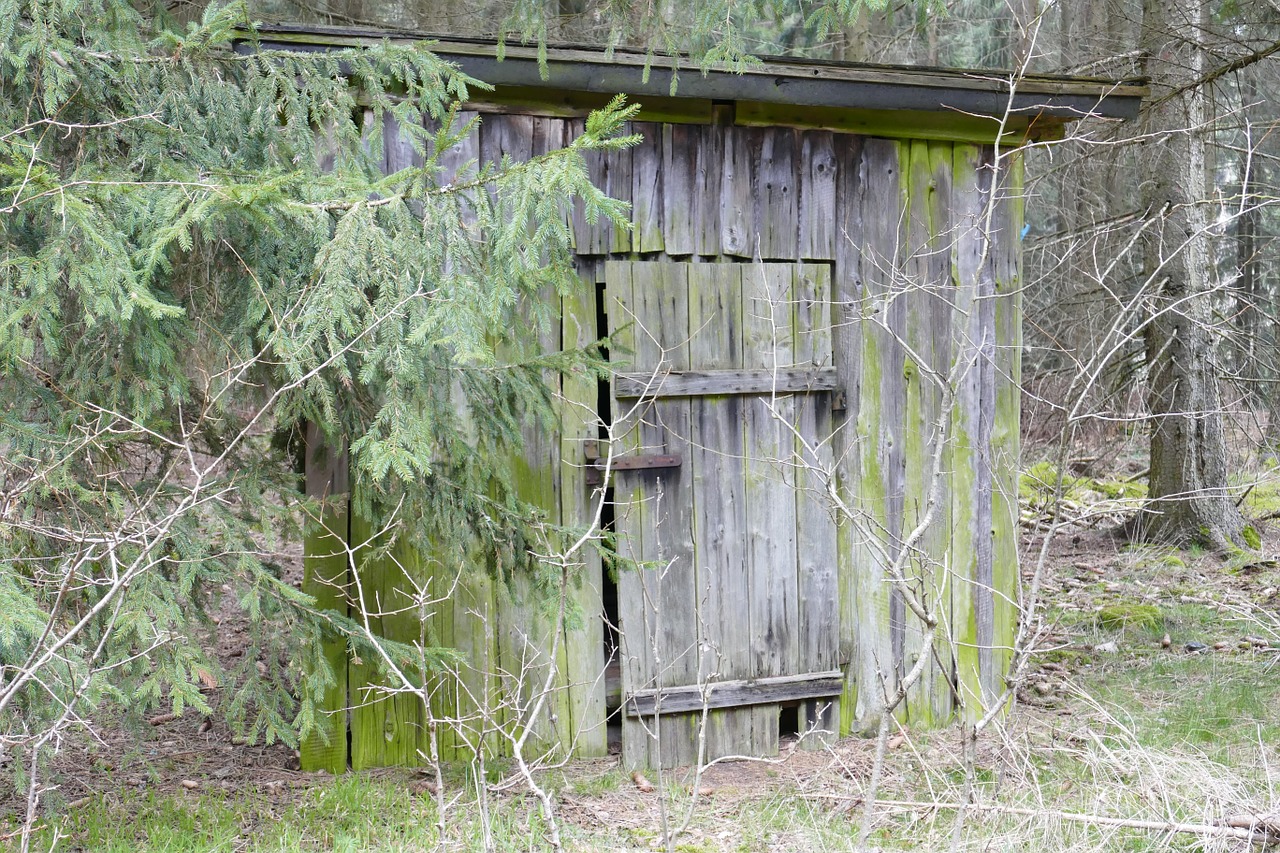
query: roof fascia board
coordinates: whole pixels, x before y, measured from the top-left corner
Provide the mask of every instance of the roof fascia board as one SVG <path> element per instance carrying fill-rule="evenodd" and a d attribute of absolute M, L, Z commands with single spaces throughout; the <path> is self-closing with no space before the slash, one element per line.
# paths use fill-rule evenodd
<path fill-rule="evenodd" d="M 454 62 L 466 73 L 490 84 L 637 96 L 671 97 L 672 77 L 679 79 L 674 97 L 719 101 L 747 101 L 817 107 L 881 110 L 940 111 L 982 116 L 1018 115 L 1069 120 L 1091 117 L 1135 119 L 1147 89 L 1133 81 L 1114 83 L 1092 79 L 1034 76 L 1018 80 L 1014 86 L 997 72 L 975 72 L 819 62 L 765 61 L 740 72 L 716 69 L 704 73 L 692 63 L 659 64 L 664 57 L 647 58 L 637 53 L 615 51 L 610 57 L 601 51 L 570 47 L 546 48 L 546 78 L 541 75 L 536 48 L 509 45 L 500 61 L 495 43 L 458 39 L 433 40 L 429 49 Z M 421 36 L 390 32 L 266 25 L 259 30 L 258 43 L 265 49 L 320 51 L 375 44 L 385 40 L 398 43 L 426 40 Z"/>

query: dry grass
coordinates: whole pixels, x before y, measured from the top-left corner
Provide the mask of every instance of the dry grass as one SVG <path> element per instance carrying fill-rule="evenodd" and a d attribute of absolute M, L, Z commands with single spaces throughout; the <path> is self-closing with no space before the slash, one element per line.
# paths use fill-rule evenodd
<path fill-rule="evenodd" d="M 1012 715 L 981 738 L 971 765 L 967 764 L 959 728 L 903 733 L 891 750 L 869 841 L 875 850 L 1240 851 L 1262 849 L 1246 838 L 1249 816 L 1280 830 L 1280 569 L 1270 558 L 1278 543 L 1269 538 L 1262 558 L 1222 560 L 1206 553 L 1126 547 L 1089 528 L 1064 538 L 1048 565 L 1043 629 Z M 422 773 L 391 771 L 332 778 L 290 771 L 288 751 L 230 747 L 220 727 L 201 732 L 193 719 L 139 732 L 117 732 L 92 760 L 73 762 L 56 809 L 48 814 L 36 849 L 47 849 L 58 832 L 56 849 L 95 851 L 234 851 L 543 849 L 542 822 L 533 798 L 515 793 L 491 795 L 486 818 L 478 809 L 467 767 L 451 768 L 450 790 L 461 792 L 438 839 L 435 806 Z M 786 748 L 778 761 L 718 764 L 704 773 L 699 791 L 691 791 L 692 774 L 668 773 L 666 788 L 644 793 L 611 759 L 578 763 L 540 778 L 553 795 L 567 849 L 715 851 L 854 850 L 875 744 L 855 737 L 816 751 Z M 684 833 L 663 838 L 661 811 L 677 826 L 692 803 L 692 817 Z M 0 835 L 15 829 L 16 817 L 0 814 Z M 1121 618 L 1129 607 L 1142 619 Z"/>

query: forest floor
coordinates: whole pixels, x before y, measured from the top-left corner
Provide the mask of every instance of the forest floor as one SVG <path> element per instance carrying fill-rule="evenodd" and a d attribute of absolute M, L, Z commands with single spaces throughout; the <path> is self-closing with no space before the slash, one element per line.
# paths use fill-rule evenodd
<path fill-rule="evenodd" d="M 1245 851 L 1280 841 L 1280 535 L 1260 525 L 1261 552 L 1231 556 L 1121 543 L 1107 531 L 1133 498 L 1122 479 L 1107 482 L 1071 479 L 1061 512 L 1079 519 L 1047 549 L 1040 627 L 1022 688 L 1007 720 L 983 733 L 968 772 L 959 726 L 920 732 L 902 729 L 892 737 L 869 840 L 871 849 Z M 389 770 L 332 776 L 299 772 L 292 749 L 239 743 L 217 722 L 189 716 L 131 729 L 104 730 L 96 743 L 70 746 L 60 763 L 61 781 L 32 849 L 78 851 L 398 851 L 437 849 L 436 781 L 420 771 Z M 681 770 L 637 780 L 619 769 L 615 758 L 578 762 L 540 776 L 553 798 L 566 849 L 574 850 L 770 851 L 855 849 L 876 746 L 872 739 L 846 738 L 814 751 L 787 742 L 779 759 L 718 764 L 697 777 Z M 445 849 L 545 850 L 546 827 L 533 798 L 513 787 L 490 794 L 482 809 L 462 770 L 446 781 Z M 1023 475 L 1024 576 L 1034 572 L 1045 526 L 1044 466 Z M 1244 501 L 1253 518 L 1280 511 L 1280 472 L 1268 468 Z M 0 850 L 16 843 L 17 816 L 0 811 Z M 957 816 L 968 784 L 974 806 Z"/>

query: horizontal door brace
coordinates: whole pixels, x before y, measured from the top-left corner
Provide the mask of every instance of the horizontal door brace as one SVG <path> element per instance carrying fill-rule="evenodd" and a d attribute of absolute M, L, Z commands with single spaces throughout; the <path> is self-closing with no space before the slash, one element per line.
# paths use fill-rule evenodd
<path fill-rule="evenodd" d="M 630 717 L 649 717 L 659 714 L 696 712 L 706 708 L 711 709 L 781 703 L 841 695 L 844 685 L 844 675 L 838 670 L 786 676 L 765 677 L 753 680 L 742 680 L 711 682 L 704 684 L 635 691 L 627 696 L 623 704 L 624 712 Z"/>
<path fill-rule="evenodd" d="M 674 397 L 785 394 L 834 391 L 839 389 L 837 370 L 833 367 L 808 368 L 750 369 L 734 369 L 691 371 L 672 371 L 664 373 L 630 373 L 618 374 L 615 379 L 615 396 L 620 399 L 647 397 Z"/>

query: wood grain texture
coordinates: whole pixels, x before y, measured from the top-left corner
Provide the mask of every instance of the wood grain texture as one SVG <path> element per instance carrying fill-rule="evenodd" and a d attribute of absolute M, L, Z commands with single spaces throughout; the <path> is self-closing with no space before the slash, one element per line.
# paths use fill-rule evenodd
<path fill-rule="evenodd" d="M 662 127 L 662 194 L 663 212 L 662 219 L 664 248 L 669 256 L 686 256 L 695 253 L 697 244 L 696 235 L 700 221 L 699 209 L 704 200 L 697 187 L 697 173 L 700 151 L 706 129 L 697 126 L 667 124 Z"/>
<path fill-rule="evenodd" d="M 798 207 L 799 183 L 799 156 L 798 132 L 789 128 L 771 128 L 760 131 L 762 138 L 756 168 L 758 179 L 755 186 L 755 220 L 760 258 L 789 260 L 799 258 L 798 234 L 800 225 L 800 213 Z"/>
<path fill-rule="evenodd" d="M 952 347 L 952 325 L 962 319 L 955 313 L 955 290 L 952 272 L 952 244 L 955 238 L 955 227 L 952 215 L 953 144 L 945 142 L 930 142 L 927 147 L 929 179 L 926 204 L 929 220 L 927 325 L 929 341 L 928 352 L 934 370 L 943 377 L 954 375 L 955 353 Z M 934 652 L 929 677 L 929 696 L 923 700 L 935 725 L 945 722 L 954 710 L 956 690 L 950 643 L 947 635 L 950 617 L 951 583 L 948 555 L 952 540 L 951 512 L 954 470 L 952 455 L 953 442 L 949 434 L 940 459 L 939 501 L 928 537 L 927 550 L 932 561 L 931 572 L 924 580 L 933 582 L 929 603 L 945 626 Z M 941 388 L 934 385 L 925 401 L 934 437 L 930 450 L 941 440 L 941 432 L 952 411 L 944 411 L 945 397 Z"/>
<path fill-rule="evenodd" d="M 617 553 L 625 567 L 618 573 L 618 585 L 621 677 L 623 694 L 658 687 L 654 665 L 655 656 L 650 638 L 656 634 L 659 591 L 654 573 L 645 569 L 647 524 L 644 485 L 639 472 L 620 472 L 613 477 L 616 519 Z M 631 353 L 631 366 L 635 366 L 637 321 L 632 279 L 632 264 L 608 260 L 604 265 L 609 329 L 617 351 Z M 656 732 L 651 732 L 647 721 L 626 719 L 623 723 L 623 764 L 627 768 L 657 766 L 661 753 L 656 745 Z M 615 404 L 613 421 L 615 453 L 639 454 L 641 448 L 638 408 Z"/>
<path fill-rule="evenodd" d="M 860 725 L 874 725 L 886 692 L 896 689 L 901 657 L 901 601 L 895 601 L 888 578 L 889 563 L 896 557 L 901 527 L 901 401 L 903 353 L 895 337 L 905 321 L 902 302 L 896 298 L 897 248 L 902 242 L 899 231 L 904 213 L 898 143 L 870 138 L 863 143 L 861 170 L 855 197 L 862 236 L 856 251 L 857 277 L 863 287 L 858 320 L 862 327 L 861 385 L 856 424 L 859 476 L 853 511 L 857 613 L 858 685 L 856 718 Z"/>
<path fill-rule="evenodd" d="M 414 591 L 415 583 L 423 580 L 424 573 L 420 558 L 403 543 L 387 548 L 391 531 L 376 524 L 360 512 L 352 512 L 350 541 L 357 543 L 353 558 L 353 587 L 359 585 L 358 612 L 352 614 L 355 619 L 368 622 L 369 629 L 380 638 L 407 643 L 423 642 L 424 627 Z M 402 687 L 393 676 L 381 675 L 378 661 L 371 659 L 351 664 L 349 685 L 351 704 L 351 768 L 357 770 L 388 766 L 412 766 L 423 762 L 419 752 L 425 732 L 425 710 L 419 697 L 410 693 L 387 693 Z M 361 506 L 360 483 L 353 483 L 353 507 Z"/>
<path fill-rule="evenodd" d="M 799 162 L 800 184 L 797 208 L 799 220 L 799 240 L 798 257 L 808 260 L 836 260 L 837 219 L 837 163 L 835 134 L 823 131 L 809 131 L 801 134 L 801 149 Z M 848 144 L 849 137 L 843 137 L 840 143 Z"/>
<path fill-rule="evenodd" d="M 833 137 L 836 162 L 836 214 L 833 224 L 834 254 L 832 320 L 834 364 L 846 397 L 846 408 L 833 420 L 833 443 L 837 496 L 856 518 L 842 518 L 837 530 L 839 619 L 838 658 L 846 673 L 845 686 L 840 698 L 839 735 L 847 735 L 854 729 L 859 702 L 859 687 L 867 669 L 861 665 L 859 598 L 861 574 L 869 569 L 868 545 L 860 500 L 862 474 L 861 463 L 863 437 L 858 431 L 861 410 L 863 337 L 865 325 L 862 315 L 863 294 L 861 252 L 863 236 L 861 192 L 862 138 L 842 134 Z"/>
<path fill-rule="evenodd" d="M 557 672 L 551 682 L 552 692 L 539 709 L 539 701 L 551 667 L 559 663 L 551 658 L 557 626 L 535 599 L 534 583 L 526 573 L 520 573 L 495 586 L 494 630 L 496 634 L 498 690 L 503 704 L 500 716 L 509 732 L 531 731 L 527 751 L 559 750 L 561 741 L 560 720 L 572 720 L 562 672 Z M 529 419 L 521 427 L 522 448 L 511 450 L 512 482 L 520 499 L 538 508 L 553 525 L 560 522 L 560 441 L 545 425 Z M 563 146 L 567 129 L 562 119 L 516 115 L 494 115 L 482 125 L 480 140 L 482 157 L 485 161 L 520 163 Z M 560 349 L 560 324 L 538 323 L 546 318 L 545 306 L 559 300 L 549 286 L 535 297 L 525 299 L 513 314 L 529 322 L 532 334 L 509 340 L 500 347 L 500 356 L 517 360 Z M 553 542 L 531 542 L 528 546 L 543 554 L 553 548 Z M 542 378 L 558 392 L 559 378 L 547 371 Z M 552 613 L 558 609 L 558 603 L 552 603 Z"/>
<path fill-rule="evenodd" d="M 647 512 L 654 544 L 651 561 L 659 585 L 657 630 L 650 639 L 658 650 L 655 665 L 659 686 L 689 683 L 697 678 L 698 664 L 696 603 L 698 598 L 693 562 L 692 476 L 681 468 L 641 472 L 652 514 Z M 636 366 L 640 368 L 689 370 L 689 295 L 686 265 L 663 263 L 637 263 L 632 266 L 633 297 L 637 305 Z M 688 399 L 655 400 L 640 419 L 641 444 L 645 451 L 688 458 L 691 408 Z M 660 757 L 664 766 L 681 766 L 693 762 L 696 720 L 679 718 L 660 723 L 670 736 L 660 737 Z"/>
<path fill-rule="evenodd" d="M 978 238 L 984 242 L 983 262 L 976 272 L 974 287 L 974 309 L 977 325 L 974 342 L 977 349 L 974 369 L 976 373 L 978 400 L 974 436 L 977 452 L 973 457 L 975 479 L 972 497 L 974 505 L 974 536 L 976 560 L 973 577 L 974 607 L 983 708 L 988 708 L 995 698 L 991 691 L 993 681 L 995 629 L 995 591 L 993 587 L 994 550 L 993 533 L 993 471 L 991 453 L 995 400 L 995 365 L 996 343 L 994 339 L 995 305 L 994 264 L 989 240 L 995 236 L 986 231 L 984 220 Z M 991 203 L 990 195 L 994 190 L 991 172 L 991 149 L 983 147 L 978 182 L 984 205 Z"/>
<path fill-rule="evenodd" d="M 976 305 L 979 271 L 985 251 L 984 222 L 986 196 L 979 184 L 980 149 L 976 145 L 956 144 L 953 153 L 954 172 L 952 214 L 955 225 L 952 259 L 957 317 L 953 325 L 952 344 L 955 354 L 955 377 L 953 384 L 956 401 L 952 415 L 951 586 L 951 633 L 956 679 L 963 716 L 972 722 L 983 716 L 975 604 L 978 600 L 976 587 L 978 527 L 975 500 L 977 471 L 983 451 L 977 444 L 979 415 L 982 404 L 978 367 L 983 333 Z"/>
<path fill-rule="evenodd" d="M 632 184 L 631 193 L 633 228 L 632 237 L 632 250 L 641 253 L 661 252 L 665 249 L 663 225 L 663 216 L 666 205 L 663 185 L 664 143 L 664 126 L 656 123 L 638 122 L 631 124 L 629 131 L 642 135 L 642 141 L 631 149 L 631 172 Z"/>
<path fill-rule="evenodd" d="M 480 153 L 480 125 L 478 121 L 472 124 L 479 114 L 473 111 L 458 111 L 453 127 L 456 133 L 470 127 L 456 145 L 436 153 L 436 165 L 439 170 L 436 179 L 441 186 L 465 184 L 476 176 Z M 432 204 L 443 204 L 441 215 L 456 215 L 468 228 L 474 224 L 476 216 L 474 195 L 476 191 L 472 189 L 464 190 L 460 189 L 455 193 L 432 200 Z"/>
<path fill-rule="evenodd" d="M 720 193 L 720 249 L 723 254 L 740 258 L 760 257 L 758 241 L 757 205 L 759 154 L 765 131 L 751 128 L 730 127 L 723 129 L 724 146 L 723 150 Z"/>
<path fill-rule="evenodd" d="M 624 707 L 626 715 L 644 717 L 660 713 L 667 714 L 696 712 L 704 709 L 727 709 L 760 704 L 773 704 L 836 696 L 841 688 L 843 674 L 837 670 L 746 680 L 732 680 L 643 691 L 627 697 Z"/>
<path fill-rule="evenodd" d="M 695 559 L 699 596 L 699 642 L 703 652 L 699 668 L 703 680 L 744 679 L 752 675 L 749 647 L 750 627 L 745 615 L 751 586 L 746 556 L 746 510 L 743 489 L 744 463 L 743 398 L 707 396 L 692 399 L 690 465 L 694 479 Z M 691 365 L 711 371 L 739 369 L 743 363 L 741 267 L 733 264 L 697 264 L 689 267 Z M 736 753 L 752 743 L 752 712 L 727 708 L 707 715 L 704 761 Z"/>
<path fill-rule="evenodd" d="M 828 395 L 808 395 L 795 398 L 796 416 L 793 452 L 797 467 L 795 485 L 798 600 L 797 607 L 797 665 L 803 669 L 827 671 L 838 667 L 839 617 L 837 529 L 827 487 L 836 475 L 832 442 L 832 413 Z M 815 365 L 817 370 L 835 372 L 832 364 L 832 292 L 831 269 L 825 265 L 796 265 L 793 269 L 791 322 L 795 363 Z M 838 699 L 828 695 L 819 700 L 801 704 L 800 729 L 836 733 L 838 726 Z M 818 749 L 831 739 L 825 736 L 814 736 L 803 739 L 802 747 Z"/>
<path fill-rule="evenodd" d="M 721 189 L 725 130 L 720 126 L 664 125 L 663 130 L 663 228 L 666 252 L 669 256 L 718 255 L 721 251 Z"/>
<path fill-rule="evenodd" d="M 942 440 L 941 428 L 943 391 L 939 381 L 948 381 L 951 360 L 949 327 L 952 311 L 948 212 L 951 165 L 949 145 L 911 142 L 907 178 L 908 216 L 904 268 L 911 290 L 906 296 L 909 316 L 905 341 L 910 354 L 906 359 L 906 438 L 907 458 L 904 534 L 926 523 L 929 497 L 936 477 L 945 480 L 950 470 L 949 444 L 942 446 L 937 470 L 932 462 Z M 949 713 L 949 674 L 937 662 L 942 656 L 929 650 L 931 630 L 911 611 L 905 613 L 905 668 L 910 668 L 921 655 L 929 655 L 931 661 L 908 696 L 905 715 L 915 724 L 928 726 Z M 940 501 L 911 554 L 907 572 L 913 592 L 926 610 L 936 610 L 940 618 L 949 616 L 940 606 L 949 598 L 946 589 L 946 556 L 949 509 L 945 481 Z M 939 697 L 943 707 L 934 708 Z"/>
<path fill-rule="evenodd" d="M 619 398 L 705 396 L 811 393 L 837 390 L 839 386 L 836 370 L 830 367 L 796 367 L 792 368 L 721 369 L 717 370 L 693 370 L 658 375 L 638 373 L 622 374 L 618 376 L 616 393 Z"/>
<path fill-rule="evenodd" d="M 694 249 L 697 254 L 705 256 L 719 255 L 722 251 L 721 232 L 723 166 L 725 155 L 725 112 L 730 108 L 719 106 L 714 109 L 715 123 L 700 128 L 694 166 L 693 197 L 695 219 L 694 228 Z"/>
<path fill-rule="evenodd" d="M 624 225 L 618 225 L 605 218 L 587 222 L 582 201 L 575 201 L 571 219 L 576 254 L 583 256 L 594 256 L 628 252 L 632 250 L 631 231 Z M 626 202 L 632 202 L 632 155 L 630 149 L 608 151 L 591 151 L 584 154 L 589 177 L 593 185 L 611 197 Z M 584 120 L 572 119 L 567 122 L 569 141 L 581 135 L 585 128 Z"/>
<path fill-rule="evenodd" d="M 748 603 L 752 677 L 757 678 L 789 674 L 799 669 L 799 650 L 796 636 L 799 622 L 794 474 L 791 468 L 793 446 L 794 400 L 787 398 L 761 396 L 744 401 L 744 493 L 747 510 L 747 552 L 751 594 Z M 792 320 L 792 268 L 784 264 L 752 264 L 743 266 L 743 310 L 744 366 L 758 368 L 784 367 L 794 363 Z M 779 709 L 775 706 L 758 706 L 754 709 L 752 749 L 763 756 L 775 753 L 777 748 Z"/>
<path fill-rule="evenodd" d="M 307 498 L 319 502 L 319 516 L 308 527 L 304 542 L 304 573 L 302 591 L 314 598 L 316 607 L 346 616 L 348 612 L 348 576 L 346 546 L 349 522 L 347 457 L 345 453 L 327 444 L 319 429 L 313 423 L 306 427 L 305 484 Z M 331 633 L 323 641 L 324 657 L 333 674 L 334 681 L 324 692 L 316 731 L 301 742 L 301 767 L 308 772 L 323 770 L 334 774 L 346 771 L 348 759 L 347 742 L 348 655 L 346 638 Z"/>
<path fill-rule="evenodd" d="M 991 459 L 992 463 L 993 609 L 993 649 L 991 670 L 984 674 L 984 686 L 993 698 L 1003 694 L 1020 612 L 1018 560 L 1018 480 L 1020 440 L 1022 278 L 1020 241 L 1023 224 L 1023 161 L 1020 153 L 1004 151 L 994 221 L 996 247 L 993 252 L 995 289 L 994 306 L 995 374 Z"/>

